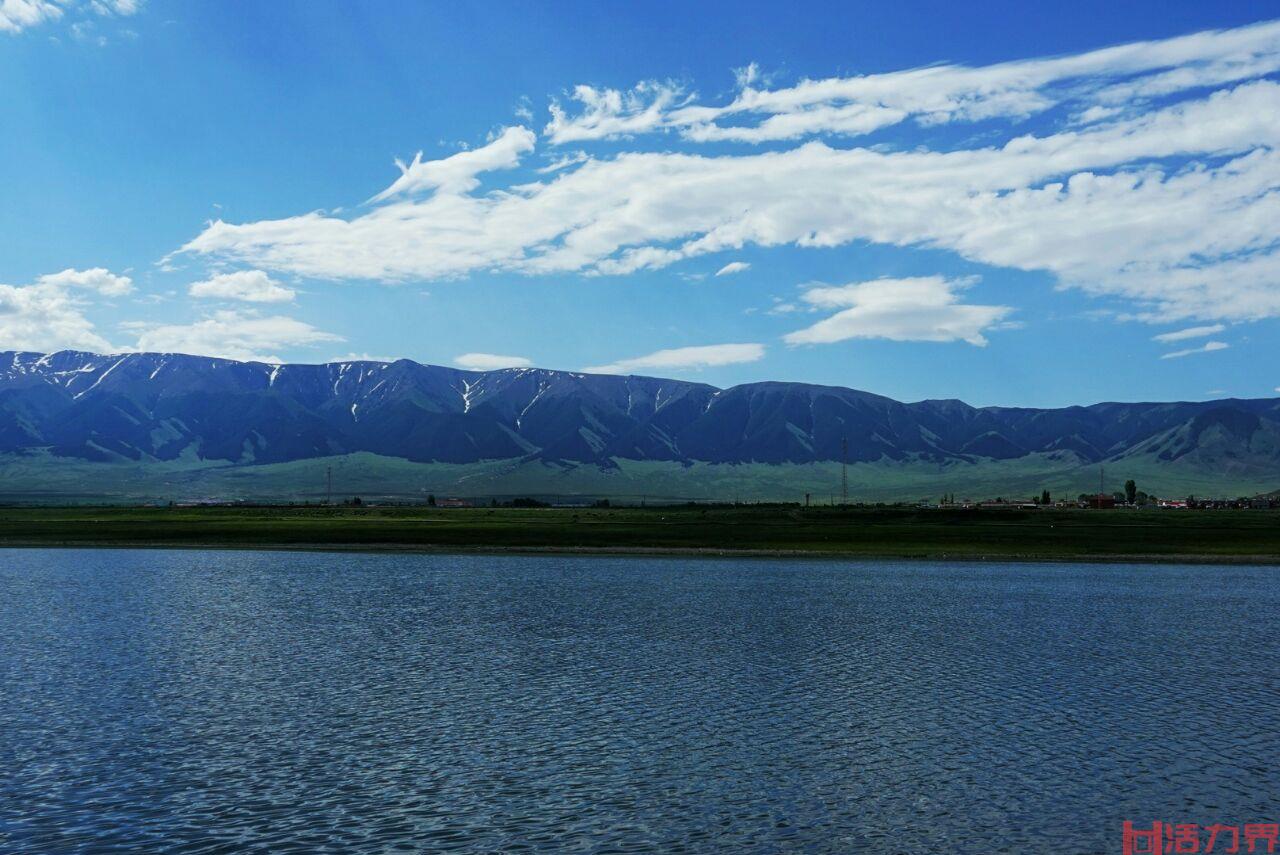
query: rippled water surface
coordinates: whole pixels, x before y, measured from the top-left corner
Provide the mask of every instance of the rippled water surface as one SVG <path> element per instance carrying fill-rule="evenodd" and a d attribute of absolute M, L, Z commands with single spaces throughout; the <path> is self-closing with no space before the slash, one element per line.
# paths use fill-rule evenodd
<path fill-rule="evenodd" d="M 1121 819 L 1240 823 L 1277 818 L 1280 798 L 1280 589 L 1276 568 L 947 564 L 206 552 L 0 551 L 0 850 L 7 852 L 460 851 L 1118 852 Z"/>

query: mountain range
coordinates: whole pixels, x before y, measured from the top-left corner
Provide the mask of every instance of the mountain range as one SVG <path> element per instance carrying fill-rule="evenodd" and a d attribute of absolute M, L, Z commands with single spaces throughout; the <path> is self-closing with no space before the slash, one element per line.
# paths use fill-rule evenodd
<path fill-rule="evenodd" d="M 1107 403 L 1052 409 L 970 406 L 956 399 L 906 402 L 847 388 L 784 382 L 758 382 L 722 389 L 696 382 L 522 368 L 477 372 L 400 360 L 279 365 L 165 353 L 110 355 L 64 351 L 55 353 L 0 352 L 0 457 L 28 473 L 69 463 L 163 467 L 170 477 L 178 464 L 196 469 L 262 467 L 362 453 L 414 463 L 473 467 L 501 461 L 559 472 L 586 467 L 604 472 L 640 462 L 682 469 L 731 466 L 802 467 L 846 460 L 853 465 L 971 471 L 1034 460 L 1040 468 L 1095 470 L 1099 465 L 1170 474 L 1170 480 L 1218 477 L 1225 488 L 1275 489 L 1280 483 L 1280 399 L 1155 403 Z"/>

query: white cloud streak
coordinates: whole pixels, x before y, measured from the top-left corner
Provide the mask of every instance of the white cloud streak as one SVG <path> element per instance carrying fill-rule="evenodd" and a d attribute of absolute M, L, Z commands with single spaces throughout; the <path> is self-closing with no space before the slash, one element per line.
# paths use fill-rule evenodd
<path fill-rule="evenodd" d="M 512 368 L 524 368 L 533 366 L 533 362 L 525 357 L 473 352 L 459 355 L 453 360 L 456 365 L 467 370 L 480 371 L 488 371 Z"/>
<path fill-rule="evenodd" d="M 627 374 L 639 371 L 669 371 L 692 370 L 758 361 L 765 356 L 765 346 L 756 343 L 695 346 L 660 350 L 644 356 L 620 360 L 611 364 L 583 368 L 585 373 L 614 374 Z"/>
<path fill-rule="evenodd" d="M 745 262 L 736 261 L 723 265 L 715 274 L 716 277 L 730 275 L 747 271 L 751 265 Z"/>
<path fill-rule="evenodd" d="M 1180 358 L 1195 354 L 1213 352 L 1228 349 L 1230 345 L 1224 342 L 1218 341 L 1210 341 L 1199 347 L 1186 349 L 1163 354 L 1160 359 L 1171 359 Z"/>
<path fill-rule="evenodd" d="M 1208 325 L 1192 327 L 1153 336 L 1152 340 L 1161 343 L 1172 343 L 1216 334 L 1225 330 L 1225 325 L 1221 324 Z"/>
<path fill-rule="evenodd" d="M 898 279 L 883 279 L 831 287 L 813 287 L 802 293 L 802 300 L 817 308 L 842 310 L 805 329 L 786 334 L 783 339 L 790 344 L 823 344 L 855 339 L 886 339 L 896 341 L 963 342 L 984 347 L 988 342 L 983 333 L 998 324 L 1012 312 L 1011 307 L 963 304 L 959 302 L 960 293 L 971 283 L 932 276 Z"/>

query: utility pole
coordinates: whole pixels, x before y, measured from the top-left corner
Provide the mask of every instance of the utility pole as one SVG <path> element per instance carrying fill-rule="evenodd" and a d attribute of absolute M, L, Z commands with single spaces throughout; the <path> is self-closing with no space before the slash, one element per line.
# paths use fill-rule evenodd
<path fill-rule="evenodd" d="M 326 466 L 326 504 L 331 504 L 332 490 L 332 470 L 331 466 Z"/>
<path fill-rule="evenodd" d="M 841 489 L 842 505 L 847 505 L 848 499 L 848 492 L 847 469 L 848 448 L 847 437 L 844 437 L 841 444 L 842 458 Z"/>

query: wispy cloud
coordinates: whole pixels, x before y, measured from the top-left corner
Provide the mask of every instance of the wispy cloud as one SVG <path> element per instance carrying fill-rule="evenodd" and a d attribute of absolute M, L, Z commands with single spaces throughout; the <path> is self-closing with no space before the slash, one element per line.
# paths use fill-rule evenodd
<path fill-rule="evenodd" d="M 1152 340 L 1163 343 L 1170 343 L 1217 334 L 1225 330 L 1225 325 L 1221 324 L 1198 326 L 1161 334 L 1154 336 Z"/>
<path fill-rule="evenodd" d="M 1230 345 L 1224 342 L 1218 341 L 1210 341 L 1199 347 L 1180 350 L 1161 355 L 1161 359 L 1171 359 L 1180 358 L 1195 354 L 1213 352 L 1228 349 Z"/>
<path fill-rule="evenodd" d="M 607 374 L 626 374 L 639 371 L 672 371 L 698 369 L 758 361 L 765 356 L 765 346 L 755 343 L 741 343 L 697 346 L 660 350 L 643 356 L 620 360 L 613 363 L 585 368 L 583 372 Z"/>
<path fill-rule="evenodd" d="M 802 294 L 802 300 L 817 308 L 843 310 L 807 328 L 787 334 L 783 339 L 791 344 L 831 343 L 856 338 L 940 342 L 963 341 L 976 346 L 985 346 L 988 342 L 983 333 L 1003 321 L 1013 310 L 1007 306 L 962 304 L 959 296 L 971 283 L 966 280 L 952 280 L 937 276 L 899 279 L 882 279 L 839 286 L 811 287 Z"/>
<path fill-rule="evenodd" d="M 487 371 L 511 368 L 525 368 L 533 366 L 533 362 L 528 358 L 517 356 L 473 352 L 460 355 L 454 358 L 454 363 L 463 369 L 478 371 Z"/>

